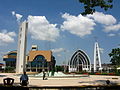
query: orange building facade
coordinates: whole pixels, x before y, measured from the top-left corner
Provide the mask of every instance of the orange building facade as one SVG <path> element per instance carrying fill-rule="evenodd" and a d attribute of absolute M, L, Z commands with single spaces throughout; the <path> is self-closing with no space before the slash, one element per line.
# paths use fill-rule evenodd
<path fill-rule="evenodd" d="M 52 52 L 50 51 L 45 51 L 39 50 L 41 51 L 30 51 L 29 53 L 29 57 L 28 61 L 32 61 L 36 58 L 35 57 L 39 55 L 40 56 L 44 56 L 46 61 L 49 62 L 51 62 L 52 54 Z"/>
<path fill-rule="evenodd" d="M 35 51 L 31 50 L 28 55 L 28 59 L 27 57 L 28 61 L 27 59 L 28 65 L 27 70 L 30 71 L 37 72 L 48 71 L 53 70 L 53 69 L 55 66 L 55 59 L 53 55 L 52 56 L 52 51 L 48 50 L 49 51 L 37 50 Z"/>
<path fill-rule="evenodd" d="M 52 51 L 48 50 L 44 51 L 46 50 L 38 50 L 37 47 L 32 46 L 32 49 L 31 49 L 26 57 L 26 70 L 28 71 L 35 72 L 50 71 L 54 69 L 56 61 L 55 62 L 55 58 L 52 54 Z M 3 56 L 3 60 L 5 61 L 6 65 L 7 66 L 11 67 L 15 67 L 16 69 L 16 61 L 17 55 L 17 51 L 12 51 Z"/>

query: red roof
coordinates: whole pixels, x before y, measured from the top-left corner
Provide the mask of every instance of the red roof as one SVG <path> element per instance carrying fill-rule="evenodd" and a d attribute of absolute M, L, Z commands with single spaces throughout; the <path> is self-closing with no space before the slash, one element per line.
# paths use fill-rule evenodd
<path fill-rule="evenodd" d="M 4 66 L 4 64 L 2 63 L 0 63 L 0 66 Z"/>

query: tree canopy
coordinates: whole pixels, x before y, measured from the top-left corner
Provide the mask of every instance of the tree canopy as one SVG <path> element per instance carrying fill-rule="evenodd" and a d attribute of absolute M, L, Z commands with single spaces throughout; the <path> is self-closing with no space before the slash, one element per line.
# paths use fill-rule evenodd
<path fill-rule="evenodd" d="M 80 13 L 83 15 L 89 14 L 93 14 L 95 11 L 95 7 L 99 7 L 104 9 L 106 11 L 110 8 L 114 7 L 113 6 L 112 4 L 113 0 L 79 0 L 79 2 L 84 4 L 84 10 L 85 8 L 84 12 Z"/>
<path fill-rule="evenodd" d="M 113 65 L 120 65 L 120 48 L 114 48 L 116 49 L 112 49 L 111 53 L 109 53 L 110 58 L 111 56 L 111 60 L 110 63 L 111 61 Z"/>

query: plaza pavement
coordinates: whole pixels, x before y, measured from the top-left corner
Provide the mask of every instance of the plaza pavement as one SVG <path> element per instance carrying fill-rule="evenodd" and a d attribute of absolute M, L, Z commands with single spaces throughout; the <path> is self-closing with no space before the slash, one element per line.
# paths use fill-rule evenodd
<path fill-rule="evenodd" d="M 27 86 L 32 87 L 60 87 L 60 86 L 64 87 L 75 86 L 79 87 L 86 86 L 101 86 L 106 85 L 106 80 L 110 80 L 111 83 L 109 84 L 114 85 L 120 85 L 120 76 L 113 76 L 97 75 L 88 75 L 90 76 L 82 77 L 83 76 L 78 77 L 64 78 L 66 77 L 62 78 L 52 78 L 46 77 L 49 79 L 45 80 L 42 80 L 42 77 L 29 77 L 29 85 Z M 3 85 L 3 79 L 7 77 L 9 77 L 15 79 L 14 84 L 16 86 L 20 86 L 19 82 L 20 80 L 19 81 L 20 76 L 16 76 L 16 74 L 14 73 L 0 73 L 0 84 Z"/>

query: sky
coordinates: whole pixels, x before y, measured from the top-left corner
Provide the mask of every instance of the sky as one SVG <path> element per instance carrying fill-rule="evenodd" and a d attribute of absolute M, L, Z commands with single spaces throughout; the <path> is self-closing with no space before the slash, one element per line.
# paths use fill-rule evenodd
<path fill-rule="evenodd" d="M 118 48 L 120 43 L 120 11 L 119 13 L 120 5 L 120 0 L 114 0 L 113 3 L 113 8 L 108 10 L 109 11 L 105 11 L 100 8 L 96 8 L 96 12 L 94 14 L 90 15 L 83 16 L 79 13 L 81 13 L 84 11 L 83 6 L 83 4 L 79 3 L 79 0 L 0 0 L 0 62 L 4 62 L 2 60 L 3 55 L 7 54 L 10 51 L 17 50 L 18 32 L 20 23 L 24 21 L 24 20 L 28 21 L 27 45 L 27 54 L 30 50 L 32 45 L 38 45 L 40 51 L 41 50 L 52 50 L 54 55 L 56 59 L 57 64 L 60 64 L 67 63 L 70 59 L 76 50 L 80 49 L 87 53 L 87 54 L 90 58 L 92 64 L 93 62 L 94 46 L 95 40 L 96 38 L 98 42 L 100 47 L 101 55 L 101 62 L 104 63 L 110 63 L 110 58 L 108 54 L 110 53 L 113 48 Z"/>

